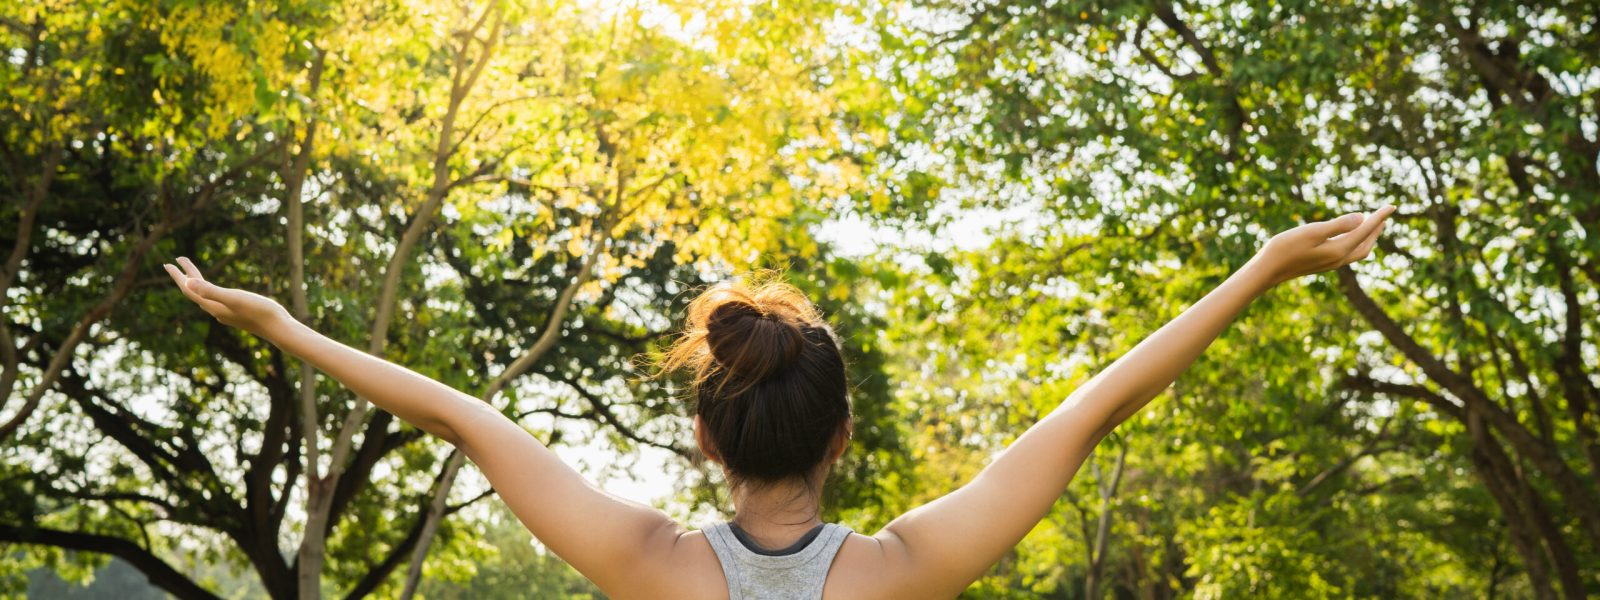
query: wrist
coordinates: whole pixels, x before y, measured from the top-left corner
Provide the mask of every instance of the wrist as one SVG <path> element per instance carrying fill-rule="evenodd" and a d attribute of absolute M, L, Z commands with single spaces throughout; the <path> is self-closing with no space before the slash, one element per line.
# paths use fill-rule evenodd
<path fill-rule="evenodd" d="M 1251 290 L 1254 295 L 1261 295 L 1284 280 L 1276 267 L 1266 255 L 1266 250 L 1257 254 L 1235 273 L 1235 277 Z"/>
<path fill-rule="evenodd" d="M 252 332 L 276 345 L 281 346 L 300 329 L 304 328 L 303 324 L 289 315 L 287 311 L 278 311 L 252 328 Z"/>

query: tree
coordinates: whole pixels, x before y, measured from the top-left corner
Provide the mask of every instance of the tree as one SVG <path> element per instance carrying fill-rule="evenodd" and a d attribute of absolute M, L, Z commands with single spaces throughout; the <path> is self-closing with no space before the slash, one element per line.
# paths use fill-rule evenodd
<path fill-rule="evenodd" d="M 1496 537 L 1474 541 L 1460 531 L 1465 521 L 1404 520 L 1374 541 L 1421 534 L 1485 568 L 1463 583 L 1505 591 L 1503 548 L 1513 549 L 1529 595 L 1580 598 L 1596 592 L 1597 529 L 1595 319 L 1600 142 L 1594 141 L 1596 17 L 1577 3 L 1163 3 L 915 3 L 881 19 L 884 72 L 905 99 L 898 127 L 870 153 L 885 158 L 871 177 L 896 193 L 860 201 L 926 222 L 941 202 L 971 207 L 1032 206 L 1038 231 L 967 262 L 959 282 L 985 292 L 974 311 L 1002 308 L 999 327 L 1024 314 L 1049 332 L 1101 331 L 1107 310 L 1140 305 L 1135 290 L 1180 273 L 1234 265 L 1269 234 L 1295 223 L 1394 200 L 1402 207 L 1380 267 L 1307 286 L 1303 300 L 1323 308 L 1295 318 L 1313 327 L 1303 338 L 1278 336 L 1304 326 L 1282 318 L 1251 332 L 1268 350 L 1245 354 L 1253 367 L 1234 376 L 1265 383 L 1255 392 L 1197 373 L 1178 386 L 1186 414 L 1195 395 L 1224 412 L 1256 410 L 1261 418 L 1313 419 L 1336 435 L 1269 436 L 1241 448 L 1250 487 L 1284 483 L 1307 494 L 1236 490 L 1234 508 L 1208 497 L 1208 520 L 1229 525 L 1214 533 L 1179 527 L 1180 537 L 1210 549 L 1187 548 L 1188 571 L 1173 588 L 1231 595 L 1274 585 L 1290 596 L 1363 583 L 1330 563 L 1291 561 L 1222 569 L 1249 548 L 1296 546 L 1291 530 L 1327 518 L 1321 503 L 1305 504 L 1341 479 L 1421 474 L 1415 493 L 1384 487 L 1363 494 L 1434 504 L 1440 514 L 1469 519 L 1491 506 Z M 1051 289 L 1110 297 L 1075 316 L 1031 316 Z M 959 352 L 1004 365 L 991 340 L 968 336 Z M 1229 574 L 1300 573 L 1322 579 L 1239 581 Z M 1013 266 L 1015 275 L 1001 286 L 987 260 Z M 1260 400 L 1313 402 L 1292 413 Z M 1269 381 L 1288 368 L 1305 379 L 1292 385 Z M 1293 420 L 1266 429 L 1242 428 L 1240 434 L 1298 429 Z M 1161 306 L 1186 288 L 1165 280 Z M 1450 473 L 1470 469 L 1479 485 L 1465 486 Z M 1096 260 L 1060 256 L 1081 246 Z M 1420 592 L 1400 585 L 1380 595 Z M 1334 507 L 1357 498 L 1336 492 Z M 1057 377 L 1059 372 L 1026 372 L 1025 377 Z M 1264 508 L 1280 520 L 1262 523 Z M 908 177 L 906 163 L 925 165 Z"/>
<path fill-rule="evenodd" d="M 649 444 L 685 455 L 671 382 L 644 380 L 634 359 L 667 331 L 687 289 L 732 270 L 826 260 L 805 225 L 819 218 L 810 206 L 854 185 L 850 169 L 839 169 L 833 127 L 837 105 L 811 70 L 836 57 L 823 51 L 814 15 L 833 12 L 822 2 L 784 13 L 686 5 L 675 8 L 705 25 L 702 44 L 649 24 L 639 6 L 612 15 L 555 2 L 456 4 L 283 2 L 264 5 L 110 2 L 5 9 L 7 45 L 35 49 L 3 69 L 20 118 L 7 118 L 6 243 L 25 257 L 8 263 L 6 382 L 29 386 L 21 401 L 7 393 L 6 498 L 0 541 L 22 544 L 14 570 L 42 561 L 65 568 L 63 549 L 119 556 L 180 598 L 215 594 L 174 560 L 177 555 L 249 568 L 273 598 L 406 592 L 393 575 L 409 564 L 411 586 L 430 569 L 455 569 L 475 545 L 446 519 L 492 493 L 489 489 L 451 490 L 459 459 L 289 360 L 274 347 L 208 323 L 160 284 L 153 269 L 164 257 L 187 255 L 211 265 L 216 279 L 275 295 L 316 327 L 464 389 L 475 390 L 511 416 L 553 419 L 533 433 L 557 445 L 566 421 L 597 424 L 622 444 Z M 116 85 L 86 85 L 81 96 L 45 93 L 80 71 Z M 53 152 L 61 159 L 42 173 L 26 165 Z M 49 109 L 81 119 L 44 119 Z"/>
<path fill-rule="evenodd" d="M 539 598 L 589 600 L 601 597 L 598 588 L 566 564 L 544 549 L 499 501 L 495 499 L 483 541 L 492 548 L 477 563 L 469 578 L 464 581 L 431 580 L 423 583 L 422 592 L 427 598 L 465 599 L 494 598 Z"/>

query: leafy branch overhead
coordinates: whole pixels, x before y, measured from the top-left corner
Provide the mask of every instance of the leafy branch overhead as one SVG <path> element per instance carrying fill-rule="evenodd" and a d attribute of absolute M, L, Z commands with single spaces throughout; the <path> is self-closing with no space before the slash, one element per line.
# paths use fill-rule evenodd
<path fill-rule="evenodd" d="M 669 382 L 642 380 L 635 360 L 666 332 L 683 293 L 723 272 L 821 258 L 822 249 L 799 222 L 851 184 L 833 130 L 838 101 L 806 73 L 838 58 L 820 45 L 822 4 L 780 14 L 683 4 L 681 19 L 698 18 L 717 43 L 699 44 L 648 24 L 642 6 L 617 9 L 534 2 L 166 4 L 109 0 L 5 6 L 0 41 L 13 50 L 0 73 L 0 191 L 4 246 L 0 435 L 7 449 L 3 539 L 27 551 L 5 559 L 6 574 L 43 562 L 63 565 L 59 548 L 119 556 L 180 598 L 225 593 L 183 566 L 185 557 L 253 572 L 271 598 L 411 593 L 426 567 L 453 570 L 482 548 L 448 519 L 485 497 L 486 487 L 438 444 L 344 392 L 258 339 L 229 332 L 197 317 L 155 279 L 157 265 L 181 254 L 213 266 L 212 278 L 281 298 L 294 316 L 355 345 L 475 392 L 556 444 L 566 430 L 607 432 L 630 444 L 684 451 L 670 416 L 683 410 Z M 795 46 L 767 46 L 754 32 L 784 30 Z"/>

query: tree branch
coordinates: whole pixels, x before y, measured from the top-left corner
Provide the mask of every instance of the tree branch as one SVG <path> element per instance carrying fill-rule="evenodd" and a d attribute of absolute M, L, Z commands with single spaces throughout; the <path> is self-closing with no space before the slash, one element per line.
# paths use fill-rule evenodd
<path fill-rule="evenodd" d="M 527 351 L 513 362 L 492 381 L 480 398 L 492 406 L 496 398 L 509 383 L 527 371 L 551 349 L 560 338 L 565 319 L 577 291 L 592 278 L 600 256 L 606 253 L 610 238 L 610 219 L 599 218 L 591 223 L 590 247 L 582 265 L 558 296 L 541 334 Z M 401 599 L 413 598 L 421 575 L 421 567 L 431 543 L 431 539 L 445 513 L 449 491 L 460 468 L 464 465 L 465 455 L 456 450 L 452 455 L 436 490 L 422 536 L 412 557 Z"/>
<path fill-rule="evenodd" d="M 119 537 L 38 527 L 26 528 L 0 523 L 0 541 L 56 547 L 71 550 L 104 554 L 118 557 L 131 564 L 146 576 L 152 584 L 182 599 L 219 600 L 218 596 L 207 590 L 147 550 L 128 540 Z"/>
<path fill-rule="evenodd" d="M 114 278 L 111 291 L 79 320 L 59 347 L 19 409 L 11 419 L 0 425 L 0 443 L 9 438 L 37 408 L 44 395 L 51 389 L 72 360 L 75 349 L 87 336 L 90 329 L 110 314 L 111 310 L 130 292 L 143 264 L 143 259 L 167 233 L 186 224 L 227 185 L 231 183 L 245 168 L 258 162 L 270 153 L 270 147 L 230 169 L 222 175 L 203 185 L 186 211 L 166 217 L 147 232 L 129 253 L 119 274 Z"/>

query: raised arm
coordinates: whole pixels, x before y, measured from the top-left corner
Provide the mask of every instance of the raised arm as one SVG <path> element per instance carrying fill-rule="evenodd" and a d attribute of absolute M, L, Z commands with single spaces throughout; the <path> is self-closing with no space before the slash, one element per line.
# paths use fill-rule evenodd
<path fill-rule="evenodd" d="M 184 294 L 225 325 L 240 327 L 311 363 L 378 407 L 454 445 L 478 465 L 500 496 L 536 537 L 611 594 L 638 585 L 637 568 L 644 553 L 672 545 L 679 527 L 658 510 L 618 499 L 595 487 L 527 432 L 485 402 L 401 366 L 382 360 L 326 337 L 292 318 L 276 301 L 250 292 L 209 284 L 189 260 L 180 257 L 181 268 L 164 265 Z"/>
<path fill-rule="evenodd" d="M 1303 275 L 1330 270 L 1366 257 L 1393 207 L 1384 207 L 1367 219 L 1357 213 L 1329 221 L 1307 224 L 1274 237 L 1253 259 L 1206 296 L 1083 385 L 1041 421 L 1029 429 L 968 484 L 891 522 L 877 536 L 898 578 L 902 576 L 918 597 L 952 597 L 967 587 L 1021 540 L 1047 513 L 1096 444 L 1111 431 L 1169 386 L 1252 300 L 1276 284 Z"/>

